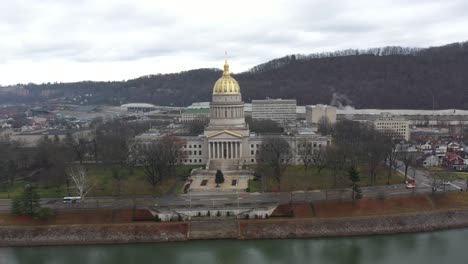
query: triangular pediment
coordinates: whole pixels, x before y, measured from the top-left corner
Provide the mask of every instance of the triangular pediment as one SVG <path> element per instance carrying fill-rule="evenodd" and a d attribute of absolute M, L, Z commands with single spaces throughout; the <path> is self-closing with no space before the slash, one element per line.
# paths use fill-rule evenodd
<path fill-rule="evenodd" d="M 214 132 L 206 137 L 210 138 L 208 139 L 217 138 L 221 138 L 225 139 L 234 138 L 242 138 L 242 135 L 228 130 L 222 130 L 224 131 Z"/>

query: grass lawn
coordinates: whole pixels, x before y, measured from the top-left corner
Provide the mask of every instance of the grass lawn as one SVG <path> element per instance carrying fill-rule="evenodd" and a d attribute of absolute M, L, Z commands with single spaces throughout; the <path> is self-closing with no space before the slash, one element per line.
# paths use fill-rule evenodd
<path fill-rule="evenodd" d="M 332 170 L 325 168 L 319 174 L 317 168 L 312 167 L 305 171 L 303 166 L 289 166 L 285 172 L 281 180 L 281 191 L 307 190 L 322 189 L 327 189 L 349 187 L 350 183 L 347 175 L 340 174 L 337 178 L 337 183 L 335 186 L 335 178 Z M 388 168 L 383 166 L 382 166 L 377 169 L 377 180 L 376 185 L 387 185 L 387 178 Z M 365 167 L 359 169 L 361 180 L 359 184 L 362 186 L 369 186 L 369 173 Z M 397 172 L 393 172 L 390 180 L 390 184 L 400 184 L 404 182 L 404 176 Z M 278 184 L 273 177 L 269 177 L 267 185 L 267 189 L 270 191 L 278 190 Z"/>
<path fill-rule="evenodd" d="M 259 180 L 253 179 L 255 180 L 249 180 L 248 183 L 248 188 L 250 192 L 261 192 L 261 181 Z"/>
<path fill-rule="evenodd" d="M 450 177 L 456 179 L 467 179 L 468 177 L 468 173 L 466 172 L 450 172 Z"/>
<path fill-rule="evenodd" d="M 195 166 L 184 165 L 176 167 L 176 176 L 166 180 L 158 185 L 155 189 L 148 183 L 142 167 L 138 166 L 130 170 L 126 168 L 121 168 L 117 165 L 108 165 L 101 164 L 97 165 L 91 165 L 87 166 L 90 182 L 95 186 L 86 196 L 115 196 L 119 195 L 119 185 L 117 180 L 113 179 L 114 170 L 118 171 L 121 178 L 120 183 L 120 196 L 127 196 L 154 195 L 161 195 L 175 193 L 185 180 L 189 174 L 189 170 Z M 65 184 L 58 187 L 50 187 L 42 185 L 37 186 L 40 197 L 45 198 L 60 198 L 69 195 Z M 15 197 L 21 192 L 24 185 L 28 183 L 24 181 L 17 181 L 11 190 L 10 197 Z M 4 187 L 0 189 L 0 198 L 8 198 L 8 191 Z M 72 190 L 71 195 L 75 195 Z"/>

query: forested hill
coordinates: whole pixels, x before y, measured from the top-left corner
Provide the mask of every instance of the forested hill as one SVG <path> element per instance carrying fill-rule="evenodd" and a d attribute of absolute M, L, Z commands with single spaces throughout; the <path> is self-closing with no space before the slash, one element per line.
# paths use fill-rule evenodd
<path fill-rule="evenodd" d="M 424 49 L 412 48 L 390 47 L 363 50 L 349 50 L 327 53 L 304 55 L 291 55 L 256 66 L 249 71 L 233 75 L 240 83 L 244 101 L 249 102 L 253 99 L 262 99 L 266 97 L 281 98 L 296 98 L 299 104 L 331 103 L 336 104 L 348 104 L 358 108 L 385 108 L 432 109 L 434 103 L 434 108 L 457 108 L 468 109 L 468 42 Z M 161 105 L 188 105 L 195 101 L 209 101 L 213 85 L 222 72 L 216 69 L 199 69 L 180 73 L 151 75 L 121 82 L 84 82 L 35 85 L 31 84 L 12 87 L 4 87 L 0 89 L 0 103 L 16 101 L 29 102 L 33 101 L 92 94 L 88 99 L 88 103 L 120 104 L 130 102 L 146 102 Z M 235 71 L 234 64 L 231 69 Z"/>

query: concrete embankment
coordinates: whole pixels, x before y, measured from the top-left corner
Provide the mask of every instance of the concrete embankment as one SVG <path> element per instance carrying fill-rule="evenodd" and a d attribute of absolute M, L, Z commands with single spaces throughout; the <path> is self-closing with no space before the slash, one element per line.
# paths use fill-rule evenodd
<path fill-rule="evenodd" d="M 240 239 L 266 239 L 289 238 L 310 238 L 319 237 L 342 236 L 372 235 L 383 234 L 391 234 L 417 232 L 423 232 L 454 228 L 468 227 L 468 209 L 456 210 L 433 211 L 400 215 L 375 216 L 367 217 L 351 217 L 303 220 L 296 220 L 274 221 L 264 220 L 256 222 L 242 222 L 240 228 L 241 232 Z"/>
<path fill-rule="evenodd" d="M 70 225 L 39 226 L 21 227 L 4 227 L 0 228 L 0 246 L 22 246 L 45 245 L 62 245 L 85 244 L 104 244 L 127 243 L 161 242 L 174 241 L 182 241 L 187 240 L 188 226 L 186 223 L 129 223 L 131 224 Z"/>
<path fill-rule="evenodd" d="M 360 217 L 293 219 L 276 219 L 231 221 L 225 224 L 221 221 L 205 222 L 201 224 L 192 222 L 156 223 L 149 222 L 145 223 L 69 225 L 40 226 L 18 227 L 20 226 L 0 227 L 0 246 L 60 245 L 83 244 L 143 243 L 150 242 L 182 241 L 200 239 L 223 239 L 227 238 L 242 239 L 312 238 L 319 237 L 388 234 L 430 231 L 453 228 L 468 227 L 468 208 L 437 211 L 432 211 L 399 215 Z"/>

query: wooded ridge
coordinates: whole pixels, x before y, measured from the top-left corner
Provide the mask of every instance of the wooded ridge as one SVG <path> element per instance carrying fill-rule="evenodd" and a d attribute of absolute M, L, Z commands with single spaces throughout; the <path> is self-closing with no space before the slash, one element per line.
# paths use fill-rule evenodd
<path fill-rule="evenodd" d="M 438 47 L 420 48 L 387 47 L 364 50 L 346 50 L 334 52 L 305 55 L 290 55 L 267 62 L 254 67 L 248 71 L 232 75 L 240 84 L 244 102 L 249 102 L 253 99 L 276 98 L 296 98 L 299 105 L 322 103 L 340 105 L 351 105 L 357 108 L 375 108 L 434 109 L 455 108 L 468 109 L 468 41 Z M 84 97 L 88 93 L 86 104 L 105 104 L 118 105 L 130 102 L 143 102 L 164 105 L 186 106 L 196 101 L 209 101 L 214 83 L 221 74 L 221 69 L 198 69 L 178 73 L 149 75 L 125 81 L 99 82 L 87 81 L 72 83 L 21 84 L 0 88 L 0 103 L 25 102 L 41 102 L 52 99 Z"/>

